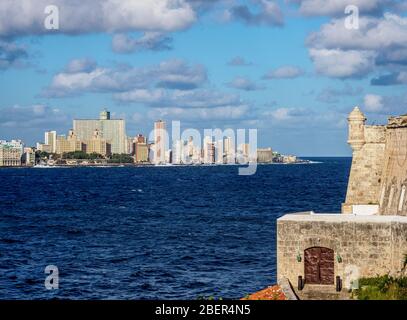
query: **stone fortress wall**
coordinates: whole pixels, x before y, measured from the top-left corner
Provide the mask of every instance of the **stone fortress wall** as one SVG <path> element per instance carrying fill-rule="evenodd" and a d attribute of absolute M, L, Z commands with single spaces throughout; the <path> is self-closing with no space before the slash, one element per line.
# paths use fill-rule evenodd
<path fill-rule="evenodd" d="M 321 215 L 306 213 L 286 215 L 278 220 L 277 225 L 278 232 L 277 251 L 277 258 L 278 262 L 277 269 L 278 278 L 284 277 L 288 279 L 293 286 L 297 285 L 298 276 L 305 278 L 304 269 L 304 252 L 307 248 L 318 247 L 334 249 L 334 274 L 342 279 L 344 288 L 350 288 L 350 281 L 362 277 L 373 277 L 379 275 L 389 274 L 397 276 L 403 267 L 403 257 L 407 252 L 407 218 L 403 217 L 375 216 L 360 216 L 327 214 Z"/>
<path fill-rule="evenodd" d="M 377 200 L 379 196 L 380 184 L 383 168 L 385 144 L 385 128 L 380 126 L 365 126 L 363 135 L 365 140 L 365 142 L 360 149 L 354 150 L 351 169 L 348 186 L 345 209 L 347 205 L 357 204 L 359 205 L 364 204 L 368 205 L 373 204 L 377 204 Z"/>
<path fill-rule="evenodd" d="M 407 115 L 389 119 L 388 125 L 384 126 L 371 126 L 365 125 L 366 119 L 361 111 L 356 107 L 349 116 L 349 143 L 353 150 L 353 157 L 347 192 L 346 200 L 343 206 L 343 213 L 354 213 L 351 206 L 364 205 L 374 205 L 378 208 L 376 213 L 390 215 L 407 215 L 407 196 L 406 192 L 407 180 Z"/>
<path fill-rule="evenodd" d="M 407 215 L 407 196 L 406 192 L 407 182 L 407 116 L 403 117 L 391 118 L 387 127 L 384 169 L 382 177 L 381 188 L 381 192 L 379 198 L 380 214 L 389 215 L 397 214 L 400 215 Z"/>
<path fill-rule="evenodd" d="M 353 150 L 353 157 L 346 198 L 342 206 L 342 213 L 334 214 L 297 213 L 285 215 L 277 220 L 277 279 L 286 278 L 296 287 L 299 276 L 305 279 L 305 285 L 311 288 L 320 274 L 320 285 L 325 285 L 328 278 L 331 285 L 335 285 L 337 276 L 341 278 L 344 288 L 350 288 L 352 281 L 359 278 L 388 274 L 396 276 L 406 271 L 404 264 L 407 246 L 407 115 L 391 118 L 386 126 L 365 125 L 366 119 L 357 106 L 349 115 L 349 143 Z M 322 252 L 334 252 L 327 255 Z M 311 290 L 319 290 L 318 286 Z"/>

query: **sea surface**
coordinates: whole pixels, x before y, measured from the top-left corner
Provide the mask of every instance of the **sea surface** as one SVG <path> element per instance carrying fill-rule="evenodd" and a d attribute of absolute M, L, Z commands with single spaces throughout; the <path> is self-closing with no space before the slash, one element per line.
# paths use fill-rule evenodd
<path fill-rule="evenodd" d="M 259 165 L 256 174 L 251 176 L 238 176 L 238 166 L 78 168 L 31 169 L 0 169 L 0 299 L 196 299 L 203 297 L 239 298 L 275 283 L 276 279 L 276 219 L 287 213 L 312 210 L 316 212 L 339 212 L 344 199 L 351 162 L 351 158 L 313 158 L 319 163 L 292 165 Z M 56 265 L 59 271 L 59 290 L 46 290 L 44 283 L 46 276 L 44 270 L 47 265 Z"/>

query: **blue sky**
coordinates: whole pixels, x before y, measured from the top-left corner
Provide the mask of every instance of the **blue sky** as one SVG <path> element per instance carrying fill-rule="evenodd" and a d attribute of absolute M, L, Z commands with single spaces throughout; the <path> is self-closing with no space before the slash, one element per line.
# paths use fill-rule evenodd
<path fill-rule="evenodd" d="M 364 110 L 370 122 L 384 123 L 389 115 L 406 113 L 407 55 L 407 19 L 404 14 L 407 7 L 405 1 L 352 0 L 359 9 L 359 28 L 350 31 L 345 26 L 347 0 L 290 0 L 282 1 L 260 0 L 243 1 L 223 0 L 202 1 L 196 0 L 154 0 L 52 1 L 59 9 L 60 24 L 58 30 L 47 30 L 44 26 L 46 1 L 27 0 L 4 0 L 0 5 L 0 139 L 19 138 L 32 145 L 43 138 L 43 131 L 54 130 L 64 135 L 71 126 L 73 118 L 95 118 L 104 106 L 116 117 L 126 118 L 128 135 L 149 134 L 155 119 L 180 120 L 183 128 L 258 128 L 259 146 L 271 146 L 280 152 L 312 156 L 348 156 L 346 116 L 356 104 Z"/>

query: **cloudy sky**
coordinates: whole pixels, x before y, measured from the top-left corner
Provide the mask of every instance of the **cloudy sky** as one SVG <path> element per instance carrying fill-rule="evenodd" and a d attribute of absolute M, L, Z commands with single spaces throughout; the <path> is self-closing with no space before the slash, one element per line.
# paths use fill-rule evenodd
<path fill-rule="evenodd" d="M 155 119 L 180 120 L 183 128 L 258 128 L 259 146 L 270 146 L 284 153 L 313 156 L 348 156 L 351 152 L 346 143 L 347 134 L 346 116 L 355 105 L 359 105 L 372 123 L 384 123 L 389 115 L 407 113 L 407 1 L 387 0 L 246 0 L 0 0 L 0 139 L 20 138 L 29 144 L 41 141 L 45 130 L 56 130 L 62 135 L 71 127 L 73 118 L 95 118 L 104 106 L 116 117 L 126 118 L 128 135 L 149 134 Z M 43 11 L 51 3 L 59 8 L 59 30 L 48 30 L 43 24 L 48 15 Z M 349 3 L 359 8 L 359 29 L 346 28 L 345 9 Z"/>

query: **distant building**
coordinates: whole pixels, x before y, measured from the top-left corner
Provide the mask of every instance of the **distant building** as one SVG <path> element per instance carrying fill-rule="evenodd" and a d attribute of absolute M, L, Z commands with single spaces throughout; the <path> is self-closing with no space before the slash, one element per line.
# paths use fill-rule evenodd
<path fill-rule="evenodd" d="M 215 142 L 215 162 L 218 164 L 223 164 L 224 162 L 224 143 L 223 139 L 222 139 Z"/>
<path fill-rule="evenodd" d="M 166 139 L 165 122 L 161 120 L 154 122 L 154 143 L 155 147 L 154 158 L 154 163 L 157 164 L 162 164 L 166 162 L 166 152 L 165 147 Z"/>
<path fill-rule="evenodd" d="M 213 164 L 215 161 L 215 146 L 212 140 L 212 138 L 211 136 L 207 136 L 204 138 L 203 149 L 203 163 L 208 164 Z"/>
<path fill-rule="evenodd" d="M 78 137 L 82 141 L 88 141 L 92 139 L 94 135 L 95 130 L 99 131 L 101 138 L 105 139 L 107 143 L 109 143 L 111 147 L 111 153 L 118 154 L 123 154 L 128 152 L 128 148 L 126 135 L 125 128 L 125 120 L 121 119 L 110 119 L 110 111 L 105 110 L 100 113 L 100 116 L 98 120 L 86 119 L 77 119 L 73 121 L 73 127 L 74 131 Z"/>
<path fill-rule="evenodd" d="M 19 140 L 14 140 L 10 141 L 0 140 L 0 166 L 21 166 L 22 162 L 23 149 L 24 149 L 23 143 Z"/>
<path fill-rule="evenodd" d="M 283 163 L 293 163 L 297 162 L 297 157 L 293 155 L 284 155 L 283 158 Z"/>
<path fill-rule="evenodd" d="M 183 164 L 184 162 L 184 141 L 182 140 L 175 140 L 173 144 L 172 163 L 177 164 Z"/>
<path fill-rule="evenodd" d="M 86 153 L 90 154 L 95 153 L 99 154 L 103 156 L 107 156 L 111 154 L 111 146 L 106 139 L 102 138 L 101 133 L 97 128 L 94 132 L 93 137 L 85 142 L 86 147 L 85 148 Z"/>
<path fill-rule="evenodd" d="M 25 147 L 23 150 L 22 163 L 23 163 L 28 166 L 32 166 L 35 165 L 35 151 L 33 148 L 29 147 Z"/>
<path fill-rule="evenodd" d="M 225 137 L 224 140 L 224 145 L 223 143 L 224 149 L 225 159 L 225 163 L 232 164 L 230 163 L 235 163 L 235 148 L 233 139 L 230 137 Z"/>
<path fill-rule="evenodd" d="M 52 146 L 47 144 L 41 143 L 37 143 L 36 145 L 36 149 L 39 151 L 43 152 L 52 153 Z"/>
<path fill-rule="evenodd" d="M 238 154 L 239 160 L 242 164 L 243 163 L 249 162 L 250 158 L 250 145 L 247 143 L 242 143 L 244 144 L 240 144 L 238 148 Z"/>
<path fill-rule="evenodd" d="M 149 161 L 149 149 L 146 138 L 143 135 L 139 134 L 133 139 L 133 143 L 134 157 L 136 163 L 144 163 Z"/>
<path fill-rule="evenodd" d="M 56 153 L 57 149 L 57 135 L 56 131 L 47 131 L 46 133 L 45 131 L 45 135 L 44 139 L 45 145 L 49 146 L 50 153 Z"/>
<path fill-rule="evenodd" d="M 261 148 L 257 149 L 257 162 L 260 163 L 269 163 L 273 162 L 273 153 L 272 148 Z"/>
<path fill-rule="evenodd" d="M 170 149 L 171 150 L 167 150 L 165 153 L 165 162 L 163 163 L 172 163 L 172 150 Z"/>
<path fill-rule="evenodd" d="M 57 137 L 57 141 L 56 139 L 57 144 L 56 153 L 61 155 L 65 153 L 80 151 L 85 151 L 85 146 L 83 142 L 79 140 L 79 139 L 72 129 L 68 132 L 68 137 L 62 135 Z"/>

